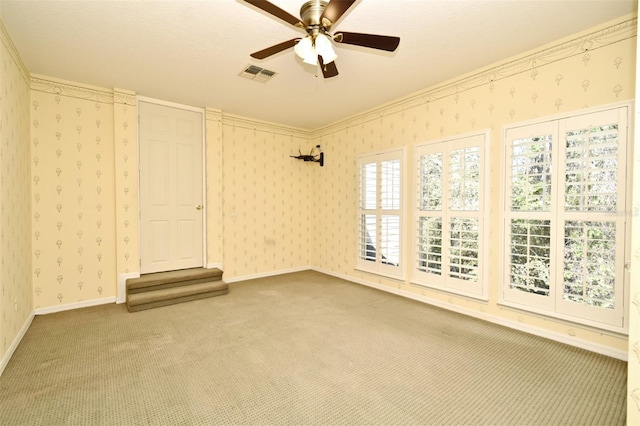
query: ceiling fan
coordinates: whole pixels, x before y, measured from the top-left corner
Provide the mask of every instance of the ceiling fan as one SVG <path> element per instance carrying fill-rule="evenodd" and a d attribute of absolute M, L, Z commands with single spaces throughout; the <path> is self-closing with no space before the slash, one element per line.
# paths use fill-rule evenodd
<path fill-rule="evenodd" d="M 263 59 L 292 47 L 305 63 L 315 65 L 319 64 L 325 78 L 337 76 L 338 72 L 335 62 L 336 56 L 332 46 L 332 42 L 355 45 L 393 52 L 398 46 L 400 41 L 399 37 L 340 31 L 332 35 L 330 31 L 331 27 L 357 0 L 311 0 L 303 4 L 300 10 L 301 19 L 297 18 L 266 0 L 243 0 L 246 2 L 296 27 L 306 31 L 307 35 L 301 38 L 294 38 L 253 53 L 249 56 L 258 59 Z"/>

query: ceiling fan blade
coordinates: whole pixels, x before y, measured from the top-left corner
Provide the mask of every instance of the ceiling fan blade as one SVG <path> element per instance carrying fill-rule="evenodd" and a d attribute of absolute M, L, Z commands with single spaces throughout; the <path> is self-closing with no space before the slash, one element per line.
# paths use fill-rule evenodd
<path fill-rule="evenodd" d="M 349 32 L 339 32 L 334 37 L 334 41 L 339 43 L 356 45 L 371 48 L 388 51 L 395 51 L 398 46 L 400 41 L 399 37 Z"/>
<path fill-rule="evenodd" d="M 305 26 L 299 19 L 278 7 L 266 0 L 243 0 L 246 2 L 286 22 L 297 27 L 304 28 Z"/>
<path fill-rule="evenodd" d="M 295 46 L 299 38 L 295 38 L 269 47 L 259 51 L 250 54 L 251 57 L 258 59 L 263 59 L 287 49 Z"/>
<path fill-rule="evenodd" d="M 322 18 L 325 18 L 334 23 L 351 7 L 356 0 L 330 0 L 323 13 Z"/>
<path fill-rule="evenodd" d="M 334 61 L 331 62 L 325 65 L 322 60 L 322 56 L 318 55 L 318 59 L 324 78 L 329 78 L 334 77 L 338 75 L 338 71 Z"/>

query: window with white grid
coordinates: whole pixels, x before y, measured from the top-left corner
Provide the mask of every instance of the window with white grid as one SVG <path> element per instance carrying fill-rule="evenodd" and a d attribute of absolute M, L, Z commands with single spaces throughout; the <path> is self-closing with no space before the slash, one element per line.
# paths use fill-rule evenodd
<path fill-rule="evenodd" d="M 412 283 L 481 298 L 487 298 L 487 285 L 483 275 L 486 261 L 485 210 L 485 181 L 488 138 L 487 132 L 417 145 L 415 151 L 415 164 L 416 200 L 414 214 L 414 262 L 412 270 Z"/>
<path fill-rule="evenodd" d="M 506 128 L 504 142 L 505 165 L 504 240 L 502 299 L 507 304 L 591 325 L 618 330 L 624 328 L 624 309 L 625 279 L 624 269 L 626 244 L 625 240 L 627 161 L 627 120 L 629 108 L 624 106 L 577 114 L 553 120 Z"/>
<path fill-rule="evenodd" d="M 385 152 L 358 157 L 359 182 L 358 249 L 357 268 L 369 272 L 400 278 L 403 273 L 402 255 L 403 213 L 403 174 L 402 169 L 403 149 Z"/>

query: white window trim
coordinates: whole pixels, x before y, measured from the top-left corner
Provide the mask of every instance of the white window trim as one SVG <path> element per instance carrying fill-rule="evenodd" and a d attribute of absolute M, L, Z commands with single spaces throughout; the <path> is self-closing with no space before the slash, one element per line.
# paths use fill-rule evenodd
<path fill-rule="evenodd" d="M 405 250 L 406 240 L 407 190 L 406 165 L 406 147 L 377 151 L 370 153 L 358 155 L 356 163 L 358 182 L 356 189 L 357 209 L 356 223 L 358 228 L 360 225 L 361 203 L 360 192 L 360 167 L 362 160 L 367 161 L 376 157 L 378 163 L 382 160 L 391 158 L 395 156 L 400 159 L 400 169 L 401 193 L 400 210 L 398 215 L 400 220 L 400 245 L 399 266 L 395 267 L 383 264 L 379 262 L 372 262 L 361 259 L 360 254 L 360 244 L 359 235 L 356 235 L 357 246 L 357 250 L 354 269 L 358 271 L 382 276 L 396 280 L 405 281 L 406 262 L 407 263 Z"/>
<path fill-rule="evenodd" d="M 415 178 L 412 204 L 413 209 L 412 216 L 411 249 L 412 253 L 411 260 L 411 283 L 421 287 L 425 287 L 484 301 L 489 301 L 489 278 L 490 262 L 489 243 L 490 211 L 491 200 L 490 183 L 491 179 L 489 163 L 490 156 L 491 134 L 490 129 L 468 133 L 417 144 L 414 149 L 414 157 L 411 170 L 415 171 L 420 160 L 420 148 L 440 144 L 447 144 L 447 151 L 442 153 L 446 155 L 461 141 L 474 138 L 482 137 L 481 150 L 481 191 L 479 212 L 478 216 L 481 220 L 479 228 L 482 241 L 480 245 L 478 285 L 479 292 L 468 291 L 461 287 L 449 284 L 444 276 L 438 276 L 424 273 L 417 271 L 416 267 L 418 260 L 418 255 L 416 249 L 416 243 L 418 236 L 417 224 L 419 219 L 418 208 L 416 196 L 419 190 L 420 181 Z M 443 176 L 447 176 L 447 170 L 443 170 Z M 464 216 L 464 212 L 460 212 L 460 216 Z M 443 216 L 448 215 L 443 210 Z"/>
<path fill-rule="evenodd" d="M 615 326 L 586 318 L 582 318 L 514 301 L 506 300 L 505 291 L 508 285 L 507 260 L 507 251 L 504 245 L 507 241 L 507 219 L 505 215 L 508 201 L 506 171 L 509 145 L 507 138 L 507 131 L 511 129 L 567 119 L 600 112 L 627 107 L 627 133 L 626 137 L 627 149 L 626 175 L 624 177 L 626 190 L 625 195 L 625 228 L 624 233 L 625 239 L 623 251 L 625 263 L 629 260 L 631 255 L 630 220 L 630 208 L 632 197 L 631 173 L 633 164 L 632 155 L 634 104 L 630 101 L 626 101 L 549 116 L 501 126 L 500 178 L 499 239 L 500 243 L 499 258 L 499 291 L 498 304 L 521 311 L 530 312 L 543 317 L 549 317 L 597 329 L 613 332 L 617 334 L 628 335 L 628 312 L 630 296 L 629 290 L 630 272 L 625 268 L 624 273 L 622 311 L 622 326 Z"/>

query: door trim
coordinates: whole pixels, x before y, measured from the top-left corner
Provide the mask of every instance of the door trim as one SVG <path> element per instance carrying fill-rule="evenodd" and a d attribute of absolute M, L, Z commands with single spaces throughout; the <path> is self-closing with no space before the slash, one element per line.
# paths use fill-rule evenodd
<path fill-rule="evenodd" d="M 202 244 L 202 267 L 206 269 L 207 261 L 207 201 L 206 192 L 207 186 L 206 171 L 207 173 L 206 162 L 206 112 L 204 108 L 197 107 L 166 101 L 138 95 L 136 97 L 136 115 L 138 122 L 136 138 L 138 163 L 138 172 L 137 176 L 138 182 L 138 188 L 141 188 L 140 175 L 140 148 L 139 103 L 142 102 L 184 110 L 200 113 L 202 117 L 202 139 L 201 143 L 202 161 L 202 196 L 203 204 L 202 215 L 203 213 L 202 228 L 203 235 Z M 138 238 L 139 242 L 138 247 L 138 267 L 140 271 L 141 259 L 142 242 L 141 215 L 141 199 L 140 192 L 138 192 Z"/>

